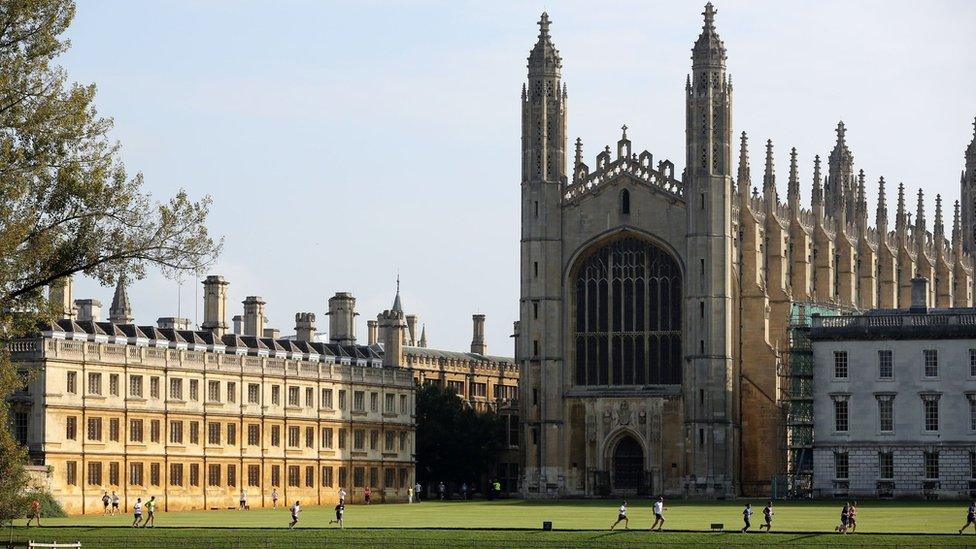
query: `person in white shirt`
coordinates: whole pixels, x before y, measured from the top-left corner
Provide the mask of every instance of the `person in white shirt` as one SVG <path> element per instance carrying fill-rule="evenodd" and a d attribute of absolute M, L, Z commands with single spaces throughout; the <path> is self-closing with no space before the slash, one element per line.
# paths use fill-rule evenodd
<path fill-rule="evenodd" d="M 346 490 L 340 486 L 338 494 L 339 498 L 339 503 L 340 505 L 344 505 L 347 494 Z"/>
<path fill-rule="evenodd" d="M 273 504 L 273 508 L 276 509 L 278 508 L 278 503 L 279 497 L 278 493 L 276 489 L 273 489 L 271 496 L 272 498 Z"/>
<path fill-rule="evenodd" d="M 292 521 L 289 525 L 289 529 L 293 529 L 297 523 L 299 519 L 299 514 L 301 510 L 299 501 L 296 500 L 295 504 L 291 507 L 291 511 Z"/>
<path fill-rule="evenodd" d="M 246 492 L 243 488 L 240 493 L 239 506 L 239 510 L 246 510 L 248 506 L 247 503 L 247 496 Z"/>
<path fill-rule="evenodd" d="M 142 505 L 141 498 L 137 498 L 137 500 L 133 507 L 134 519 L 132 526 L 134 527 L 138 526 L 142 518 Z"/>
<path fill-rule="evenodd" d="M 618 517 L 616 522 L 610 527 L 612 531 L 622 520 L 625 524 L 625 529 L 629 530 L 629 520 L 627 516 L 627 502 L 623 501 L 618 511 Z"/>
<path fill-rule="evenodd" d="M 655 518 L 654 522 L 651 529 L 653 531 L 656 529 L 660 532 L 663 527 L 665 520 L 663 516 L 664 503 L 663 496 L 657 499 L 653 506 L 653 511 Z"/>

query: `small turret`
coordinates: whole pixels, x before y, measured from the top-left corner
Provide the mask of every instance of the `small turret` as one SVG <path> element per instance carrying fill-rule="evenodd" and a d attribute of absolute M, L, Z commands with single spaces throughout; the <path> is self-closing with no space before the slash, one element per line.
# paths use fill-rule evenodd
<path fill-rule="evenodd" d="M 134 320 L 132 313 L 131 305 L 127 294 L 126 283 L 126 279 L 124 274 L 120 274 L 118 279 L 113 298 L 109 311 L 109 321 L 114 324 L 131 324 Z"/>
<path fill-rule="evenodd" d="M 790 207 L 795 213 L 799 211 L 800 193 L 800 186 L 798 177 L 797 156 L 797 152 L 795 147 L 791 148 L 787 200 Z"/>
<path fill-rule="evenodd" d="M 693 69 L 713 67 L 724 71 L 726 59 L 726 49 L 723 42 L 719 37 L 714 24 L 716 11 L 712 3 L 708 2 L 703 13 L 704 21 L 702 32 L 696 41 L 693 48 Z"/>

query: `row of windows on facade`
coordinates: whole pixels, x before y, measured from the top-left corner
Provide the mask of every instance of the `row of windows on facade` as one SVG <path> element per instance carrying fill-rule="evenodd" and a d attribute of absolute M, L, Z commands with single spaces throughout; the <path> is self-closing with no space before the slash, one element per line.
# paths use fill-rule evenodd
<path fill-rule="evenodd" d="M 399 413 L 408 414 L 408 404 L 407 395 L 384 394 L 384 413 L 396 413 L 397 397 L 399 397 Z M 207 383 L 207 403 L 222 403 L 222 381 L 210 379 Z M 142 398 L 144 394 L 144 376 L 132 373 L 129 377 L 129 397 Z M 87 395 L 103 396 L 102 373 L 90 372 L 88 376 Z M 184 401 L 184 378 L 169 378 L 169 396 L 171 400 Z M 261 404 L 261 383 L 247 383 L 247 404 Z M 287 389 L 288 395 L 288 406 L 302 407 L 302 387 L 290 385 Z M 353 412 L 366 412 L 366 391 L 353 391 Z M 322 388 L 318 407 L 333 410 L 333 389 Z M 237 403 L 237 383 L 232 381 L 223 382 L 225 389 L 226 403 Z M 70 394 L 77 394 L 78 388 L 77 371 L 67 371 L 66 391 Z M 160 398 L 160 376 L 149 376 L 149 398 Z M 199 380 L 189 378 L 187 394 L 191 402 L 199 401 Z M 120 396 L 119 381 L 119 374 L 109 374 L 108 392 L 112 396 Z M 315 390 L 311 387 L 304 387 L 304 407 L 315 408 Z M 380 392 L 369 392 L 369 412 L 379 412 L 379 404 Z M 281 404 L 281 385 L 271 385 L 271 402 L 275 407 Z M 347 390 L 338 390 L 338 408 L 345 411 L 347 404 Z"/>
<path fill-rule="evenodd" d="M 940 428 L 940 407 L 941 393 L 920 393 L 924 421 L 923 426 L 925 432 L 937 432 Z M 878 430 L 883 433 L 894 433 L 894 393 L 874 394 L 877 404 L 878 416 Z M 831 396 L 834 402 L 834 408 L 835 432 L 844 433 L 848 432 L 850 426 L 849 403 L 850 395 L 839 395 L 835 394 Z M 970 431 L 976 431 L 976 393 L 966 393 L 970 411 Z"/>
<path fill-rule="evenodd" d="M 923 451 L 923 480 L 934 481 L 940 479 L 940 451 Z M 891 480 L 895 478 L 894 472 L 895 458 L 894 453 L 890 451 L 878 451 L 878 480 Z M 834 452 L 834 475 L 836 480 L 846 480 L 850 478 L 849 456 L 848 452 Z M 976 452 L 969 452 L 970 479 L 976 479 Z"/>
<path fill-rule="evenodd" d="M 207 422 L 207 445 L 237 445 L 237 423 Z M 169 421 L 169 443 L 174 444 L 184 444 L 184 425 L 188 423 L 188 444 L 200 444 L 201 421 Z M 304 438 L 302 427 L 290 425 L 287 430 L 287 447 L 300 448 L 303 440 L 306 448 L 315 448 L 316 427 L 304 427 Z M 321 449 L 333 449 L 334 440 L 339 449 L 346 449 L 349 429 L 322 427 L 319 439 Z M 366 450 L 366 439 L 368 435 L 370 450 L 379 450 L 380 429 L 352 429 L 353 450 Z M 388 430 L 383 432 L 384 440 L 383 451 L 390 452 L 400 451 L 407 451 L 409 432 Z M 86 440 L 94 442 L 103 442 L 103 417 L 87 417 Z M 147 420 L 133 418 L 129 420 L 128 441 L 135 443 L 144 443 L 144 427 Z M 262 446 L 262 432 L 260 424 L 247 424 L 246 446 Z M 65 439 L 78 440 L 78 417 L 69 415 L 66 419 Z M 108 418 L 108 440 L 114 442 L 120 441 L 120 418 Z M 148 420 L 150 442 L 159 443 L 161 438 L 161 420 Z M 281 425 L 272 425 L 270 429 L 270 446 L 278 448 L 281 444 Z M 334 432 L 338 433 L 336 442 Z"/>
<path fill-rule="evenodd" d="M 487 397 L 487 383 L 470 382 L 470 395 L 465 395 L 465 382 L 457 380 L 446 380 L 446 388 L 463 398 Z M 494 386 L 494 399 L 512 400 L 517 398 L 518 386 L 507 386 L 498 384 Z M 423 380 L 422 384 L 435 384 L 444 386 L 445 380 L 428 378 Z M 422 383 L 419 377 L 414 379 L 417 384 Z"/>
<path fill-rule="evenodd" d="M 922 376 L 926 378 L 937 378 L 939 374 L 939 360 L 938 349 L 923 349 L 921 358 L 922 370 Z M 877 350 L 877 378 L 882 379 L 894 379 L 893 362 L 893 350 Z M 848 351 L 834 351 L 834 378 L 839 380 L 848 379 L 850 372 Z M 969 363 L 970 377 L 976 377 L 976 349 L 969 349 Z"/>
<path fill-rule="evenodd" d="M 161 464 L 154 462 L 148 464 L 148 476 L 146 464 L 141 462 L 129 462 L 128 477 L 122 482 L 119 462 L 107 462 L 107 478 L 103 478 L 103 463 L 99 461 L 87 461 L 87 485 L 102 487 L 123 486 L 162 487 Z M 353 487 L 407 488 L 409 480 L 408 468 L 378 467 L 361 467 L 353 467 Z M 168 485 L 172 487 L 200 487 L 201 464 L 169 463 Z M 236 488 L 244 479 L 238 479 L 238 466 L 234 464 L 208 464 L 207 469 L 207 486 Z M 316 487 L 316 466 L 310 465 L 303 466 L 291 465 L 286 467 L 287 487 Z M 247 465 L 246 472 L 246 487 L 262 487 L 261 467 L 257 465 Z M 65 465 L 66 485 L 78 486 L 78 461 L 66 461 Z M 322 487 L 334 487 L 334 466 L 320 466 L 319 482 Z M 270 486 L 275 488 L 281 486 L 281 465 L 270 465 Z M 348 486 L 348 467 L 338 467 L 338 487 Z M 383 486 L 379 485 L 379 475 L 382 468 L 384 476 Z"/>

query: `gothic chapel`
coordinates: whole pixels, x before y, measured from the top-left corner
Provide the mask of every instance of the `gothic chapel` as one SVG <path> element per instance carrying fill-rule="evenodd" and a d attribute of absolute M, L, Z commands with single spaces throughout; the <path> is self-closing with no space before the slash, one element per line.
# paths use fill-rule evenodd
<path fill-rule="evenodd" d="M 772 478 L 785 472 L 786 445 L 777 368 L 789 346 L 787 328 L 795 306 L 823 306 L 840 312 L 908 306 L 912 277 L 928 277 L 932 307 L 971 306 L 976 225 L 976 140 L 966 149 L 961 204 L 955 202 L 950 239 L 946 239 L 941 197 L 936 197 L 936 215 L 931 232 L 926 227 L 921 189 L 914 221 L 906 210 L 904 186 L 899 185 L 894 227 L 889 227 L 884 178 L 878 180 L 879 200 L 874 227 L 868 224 L 864 171 L 856 172 L 841 122 L 823 175 L 819 155 L 813 167 L 811 210 L 801 208 L 796 150 L 791 151 L 786 202 L 777 197 L 772 142 L 766 142 L 762 193 L 753 190 L 745 132 L 739 138 L 737 171 L 733 171 L 732 84 L 726 72 L 726 49 L 715 28 L 715 9 L 706 4 L 703 28 L 692 50 L 692 69 L 686 83 L 686 159 L 681 174 L 670 160 L 656 160 L 650 152 L 635 152 L 624 128 L 620 141 L 599 153 L 592 168 L 584 161 L 581 140 L 576 139 L 574 163 L 567 167 L 567 93 L 560 76 L 562 60 L 550 37 L 548 14 L 541 15 L 539 37 L 528 58 L 528 81 L 522 92 L 522 151 L 520 273 L 520 318 L 516 326 L 516 358 L 522 372 L 519 403 L 522 426 L 522 495 L 528 497 L 658 494 L 716 497 L 770 494 Z"/>

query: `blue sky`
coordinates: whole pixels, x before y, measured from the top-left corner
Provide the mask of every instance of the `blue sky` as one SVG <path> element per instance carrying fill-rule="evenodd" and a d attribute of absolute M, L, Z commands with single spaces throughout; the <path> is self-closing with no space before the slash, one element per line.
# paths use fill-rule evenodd
<path fill-rule="evenodd" d="M 696 2 L 234 1 L 168 1 L 78 0 L 77 17 L 69 33 L 73 46 L 62 61 L 74 81 L 97 83 L 99 112 L 112 117 L 128 170 L 144 172 L 147 188 L 162 199 L 185 187 L 193 196 L 212 195 L 211 231 L 225 237 L 225 251 L 211 271 L 230 280 L 230 310 L 238 315 L 245 295 L 264 296 L 270 325 L 291 334 L 296 311 L 316 311 L 321 332 L 327 330 L 326 301 L 335 291 L 351 291 L 358 299 L 360 338 L 365 340 L 365 320 L 391 304 L 398 271 L 405 308 L 426 323 L 431 346 L 464 350 L 470 342 L 472 312 L 486 313 L 489 352 L 509 355 L 518 297 L 519 94 L 540 11 L 548 9 L 569 92 L 569 133 L 583 138 L 588 163 L 605 144 L 616 142 L 624 122 L 635 147 L 683 166 L 684 82 L 690 63 L 690 49 L 700 30 L 702 5 Z M 930 229 L 935 193 L 942 193 L 947 206 L 957 198 L 963 151 L 971 139 L 976 108 L 976 2 L 718 1 L 717 29 L 726 44 L 735 85 L 734 126 L 750 133 L 754 182 L 766 138 L 774 140 L 780 194 L 785 196 L 789 146 L 798 148 L 804 203 L 808 203 L 813 154 L 828 154 L 838 119 L 844 118 L 856 167 L 866 170 L 872 213 L 877 178 L 884 175 L 894 208 L 893 188 L 902 180 L 913 198 L 918 187 L 925 189 Z M 154 274 L 129 289 L 137 321 L 149 324 L 160 316 L 202 317 L 194 302 L 195 280 L 178 283 Z M 74 297 L 99 297 L 107 310 L 112 290 L 78 279 Z"/>

